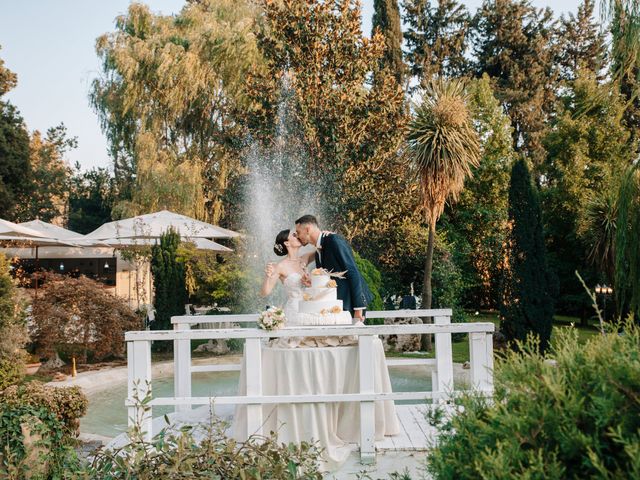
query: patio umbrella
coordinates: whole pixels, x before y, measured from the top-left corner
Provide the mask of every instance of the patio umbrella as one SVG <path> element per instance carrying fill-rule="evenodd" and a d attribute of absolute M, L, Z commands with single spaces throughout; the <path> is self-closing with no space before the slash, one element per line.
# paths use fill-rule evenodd
<path fill-rule="evenodd" d="M 68 240 L 62 240 L 47 235 L 37 230 L 23 225 L 0 219 L 0 246 L 21 246 L 34 247 L 35 251 L 36 271 L 34 276 L 35 280 L 35 295 L 37 298 L 38 288 L 38 276 L 37 271 L 39 264 L 38 250 L 40 246 L 78 246 L 77 244 Z"/>
<path fill-rule="evenodd" d="M 164 210 L 162 211 L 107 223 L 85 236 L 86 240 L 109 240 L 131 238 L 158 238 L 172 227 L 184 239 L 202 238 L 213 239 L 226 239 L 238 237 L 239 233 L 179 214 Z"/>
<path fill-rule="evenodd" d="M 157 238 L 143 237 L 137 238 L 119 238 L 102 240 L 102 242 L 112 247 L 117 248 L 141 246 L 153 246 L 158 240 Z M 206 250 L 224 253 L 232 252 L 233 250 L 208 239 L 204 238 L 183 238 L 182 240 L 185 242 L 193 243 L 198 250 Z"/>

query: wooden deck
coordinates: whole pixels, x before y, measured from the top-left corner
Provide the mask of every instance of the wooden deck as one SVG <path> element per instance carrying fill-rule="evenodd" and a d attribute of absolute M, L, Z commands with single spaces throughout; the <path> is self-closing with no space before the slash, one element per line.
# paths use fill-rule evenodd
<path fill-rule="evenodd" d="M 382 453 L 386 451 L 426 451 L 434 444 L 436 432 L 436 428 L 428 424 L 426 417 L 426 413 L 429 407 L 426 405 L 397 405 L 396 409 L 401 426 L 401 431 L 400 435 L 386 437 L 383 441 L 376 442 L 376 451 Z"/>

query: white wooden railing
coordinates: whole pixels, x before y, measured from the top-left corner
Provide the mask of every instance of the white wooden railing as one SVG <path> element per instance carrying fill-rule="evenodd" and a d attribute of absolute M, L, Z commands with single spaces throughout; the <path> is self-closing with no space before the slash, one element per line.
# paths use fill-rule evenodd
<path fill-rule="evenodd" d="M 492 343 L 493 323 L 451 323 L 451 309 L 436 310 L 404 310 L 367 312 L 367 318 L 433 317 L 433 324 L 419 324 L 355 326 L 332 326 L 289 328 L 271 331 L 254 328 L 191 329 L 191 325 L 206 324 L 255 323 L 259 315 L 176 316 L 171 319 L 175 330 L 161 331 L 138 331 L 126 333 L 128 361 L 128 399 L 129 424 L 138 422 L 148 439 L 152 436 L 152 407 L 172 404 L 177 412 L 190 409 L 192 405 L 209 405 L 214 399 L 207 397 L 193 397 L 191 393 L 191 373 L 196 372 L 207 372 L 240 370 L 241 365 L 191 365 L 191 340 L 245 339 L 246 396 L 215 396 L 215 404 L 247 405 L 247 417 L 248 433 L 262 434 L 262 404 L 353 402 L 360 402 L 360 450 L 363 463 L 375 462 L 375 437 L 374 400 L 430 400 L 444 403 L 462 391 L 454 391 L 451 334 L 456 333 L 469 333 L 471 388 L 490 396 L 493 391 L 493 350 Z M 311 337 L 315 336 L 358 336 L 360 393 L 320 395 L 291 395 L 269 396 L 262 394 L 262 341 L 269 338 L 296 337 Z M 432 391 L 374 393 L 374 359 L 373 340 L 376 335 L 433 334 L 435 338 L 435 359 L 387 359 L 387 365 L 433 365 Z M 133 399 L 135 394 L 142 399 L 151 393 L 151 345 L 152 341 L 174 341 L 174 397 L 153 397 L 147 404 L 150 408 L 145 408 Z"/>

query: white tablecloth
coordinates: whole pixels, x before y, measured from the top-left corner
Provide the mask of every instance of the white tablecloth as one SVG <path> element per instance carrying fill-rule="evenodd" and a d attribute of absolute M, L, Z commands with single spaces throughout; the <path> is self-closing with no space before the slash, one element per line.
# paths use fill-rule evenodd
<path fill-rule="evenodd" d="M 341 346 L 318 348 L 284 348 L 264 347 L 262 353 L 263 395 L 296 395 L 354 393 L 359 392 L 358 359 L 358 346 Z M 325 449 L 320 467 L 324 470 L 335 470 L 344 462 L 359 441 L 359 405 L 356 401 L 318 404 L 284 404 L 263 406 L 263 433 L 276 432 L 280 442 L 317 441 Z M 400 428 L 393 401 L 377 401 L 375 405 L 375 424 L 376 440 L 382 440 L 384 436 L 399 434 Z M 391 384 L 381 341 L 374 338 L 374 392 L 391 392 Z M 246 440 L 247 434 L 246 406 L 237 406 L 234 418 L 234 437 L 241 441 Z M 238 395 L 246 394 L 245 371 L 245 361 L 243 356 Z"/>

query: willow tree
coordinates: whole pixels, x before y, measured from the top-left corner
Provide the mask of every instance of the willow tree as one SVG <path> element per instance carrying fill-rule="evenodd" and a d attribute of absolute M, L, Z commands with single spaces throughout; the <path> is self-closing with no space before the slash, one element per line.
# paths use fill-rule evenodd
<path fill-rule="evenodd" d="M 250 70 L 261 63 L 255 42 L 254 25 L 257 13 L 252 1 L 246 0 L 204 0 L 188 3 L 177 16 L 154 15 L 144 4 L 132 3 L 126 14 L 117 18 L 115 32 L 98 37 L 96 50 L 103 63 L 102 76 L 93 82 L 91 99 L 108 139 L 120 190 L 129 192 L 130 202 L 120 205 L 123 214 L 138 213 L 143 210 L 166 208 L 217 222 L 223 214 L 222 200 L 229 178 L 237 168 L 238 160 L 231 147 L 238 136 L 238 127 L 231 117 L 234 108 L 247 107 L 243 87 Z"/>
<path fill-rule="evenodd" d="M 422 205 L 429 230 L 427 253 L 425 261 L 422 308 L 431 308 L 432 300 L 432 288 L 431 284 L 436 223 L 443 212 L 446 200 L 455 201 L 463 188 L 465 179 L 471 176 L 472 168 L 478 166 L 480 157 L 480 148 L 478 135 L 473 126 L 467 105 L 468 98 L 461 80 L 447 80 L 440 78 L 432 81 L 423 91 L 422 102 L 416 107 L 413 118 L 409 123 L 407 137 L 410 154 L 421 189 Z M 421 349 L 430 349 L 430 338 L 424 334 L 421 340 Z"/>
<path fill-rule="evenodd" d="M 615 247 L 615 274 L 616 296 L 618 304 L 618 311 L 622 313 L 629 311 L 635 314 L 636 322 L 640 317 L 640 165 L 636 164 L 629 168 L 628 172 L 624 175 L 618 195 L 618 211 Z"/>

